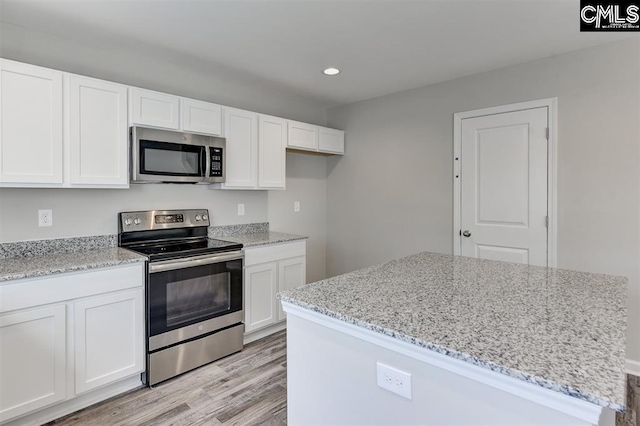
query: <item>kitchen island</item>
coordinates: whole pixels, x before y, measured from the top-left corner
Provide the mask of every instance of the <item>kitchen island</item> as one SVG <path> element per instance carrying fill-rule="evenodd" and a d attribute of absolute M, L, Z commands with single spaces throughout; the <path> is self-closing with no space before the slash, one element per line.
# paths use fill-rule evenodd
<path fill-rule="evenodd" d="M 279 295 L 287 315 L 288 420 L 291 425 L 420 424 L 449 425 L 495 424 L 516 425 L 567 425 L 614 424 L 616 411 L 624 410 L 625 390 L 626 278 L 453 256 L 425 252 L 311 284 Z"/>

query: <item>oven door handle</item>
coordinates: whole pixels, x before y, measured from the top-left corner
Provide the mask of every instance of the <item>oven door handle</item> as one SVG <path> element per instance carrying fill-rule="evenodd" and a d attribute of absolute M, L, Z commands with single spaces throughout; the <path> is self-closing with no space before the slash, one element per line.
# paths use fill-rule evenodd
<path fill-rule="evenodd" d="M 195 257 L 191 257 L 187 259 L 180 259 L 170 260 L 152 263 L 149 264 L 149 273 L 154 273 L 199 266 L 235 260 L 244 259 L 244 251 L 233 251 L 235 252 L 224 253 L 213 255 L 206 255 Z"/>

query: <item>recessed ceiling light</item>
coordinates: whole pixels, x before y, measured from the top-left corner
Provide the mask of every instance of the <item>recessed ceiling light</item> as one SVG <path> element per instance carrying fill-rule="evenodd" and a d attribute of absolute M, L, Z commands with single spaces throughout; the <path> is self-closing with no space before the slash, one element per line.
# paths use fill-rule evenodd
<path fill-rule="evenodd" d="M 336 75 L 340 73 L 340 70 L 336 68 L 331 67 L 326 69 L 322 72 L 326 75 L 331 76 Z"/>

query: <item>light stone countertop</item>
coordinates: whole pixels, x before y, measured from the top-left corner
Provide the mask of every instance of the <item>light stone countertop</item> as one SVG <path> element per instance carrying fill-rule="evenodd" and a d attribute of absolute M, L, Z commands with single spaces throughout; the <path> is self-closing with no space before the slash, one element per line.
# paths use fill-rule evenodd
<path fill-rule="evenodd" d="M 267 231 L 265 232 L 250 233 L 244 234 L 226 235 L 218 238 L 228 241 L 238 243 L 242 243 L 244 248 L 248 248 L 257 246 L 287 242 L 306 239 L 308 238 L 307 236 L 292 234 L 277 232 Z"/>
<path fill-rule="evenodd" d="M 75 252 L 23 257 L 0 259 L 0 282 L 5 281 L 36 277 L 68 272 L 120 265 L 124 264 L 147 261 L 146 257 L 122 248 L 114 247 L 102 249 L 79 251 Z"/>
<path fill-rule="evenodd" d="M 627 278 L 423 252 L 404 258 L 324 280 L 279 294 L 280 299 L 313 311 L 509 376 L 619 411 L 624 410 L 625 392 L 625 359 Z"/>

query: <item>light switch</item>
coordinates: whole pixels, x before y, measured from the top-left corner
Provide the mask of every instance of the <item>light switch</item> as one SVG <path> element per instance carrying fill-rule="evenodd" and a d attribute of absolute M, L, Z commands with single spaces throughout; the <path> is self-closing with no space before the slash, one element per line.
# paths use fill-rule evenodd
<path fill-rule="evenodd" d="M 294 212 L 300 212 L 300 202 L 298 201 L 294 201 Z"/>

